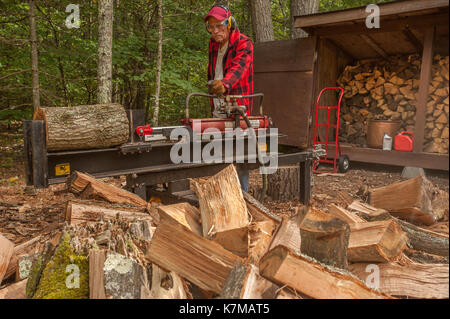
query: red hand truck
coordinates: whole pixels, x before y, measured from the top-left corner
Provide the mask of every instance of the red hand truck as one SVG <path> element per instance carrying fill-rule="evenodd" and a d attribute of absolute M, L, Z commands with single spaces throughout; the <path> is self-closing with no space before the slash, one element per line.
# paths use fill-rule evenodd
<path fill-rule="evenodd" d="M 339 167 L 339 172 L 344 173 L 348 171 L 350 162 L 347 155 L 342 155 L 339 140 L 339 124 L 341 103 L 344 93 L 344 89 L 340 87 L 328 87 L 321 90 L 317 99 L 315 113 L 314 145 L 314 149 L 316 150 L 324 147 L 325 155 L 313 161 L 313 173 L 325 173 L 329 171 L 318 170 L 320 163 L 324 163 L 333 164 L 333 173 L 336 173 Z M 319 102 L 323 93 L 329 90 L 336 90 L 340 91 L 337 106 L 320 106 Z M 318 112 L 323 109 L 327 109 L 327 123 L 318 123 Z M 326 127 L 326 134 L 325 141 L 319 141 L 318 132 L 318 127 Z M 336 123 L 330 123 L 330 114 L 333 109 L 337 109 L 337 119 Z M 332 160 L 328 158 L 328 145 L 334 145 L 334 156 Z M 329 141 L 330 132 L 329 131 L 330 127 L 336 129 L 335 134 L 335 141 Z"/>

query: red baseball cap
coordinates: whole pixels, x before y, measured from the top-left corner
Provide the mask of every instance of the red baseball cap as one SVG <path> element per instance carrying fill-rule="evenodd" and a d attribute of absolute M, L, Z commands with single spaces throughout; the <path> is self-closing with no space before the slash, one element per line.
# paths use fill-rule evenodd
<path fill-rule="evenodd" d="M 205 23 L 209 17 L 213 17 L 220 21 L 222 21 L 226 19 L 231 16 L 231 12 L 227 10 L 220 6 L 214 6 L 208 13 L 205 17 L 204 19 Z"/>

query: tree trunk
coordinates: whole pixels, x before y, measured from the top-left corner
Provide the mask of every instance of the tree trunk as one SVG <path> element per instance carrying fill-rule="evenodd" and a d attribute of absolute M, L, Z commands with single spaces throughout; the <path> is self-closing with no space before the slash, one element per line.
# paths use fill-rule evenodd
<path fill-rule="evenodd" d="M 298 166 L 289 166 L 287 167 L 280 167 L 276 173 L 268 175 L 268 184 L 267 195 L 271 197 L 274 200 L 287 201 L 294 200 L 298 200 L 299 196 L 299 177 L 300 172 Z"/>
<path fill-rule="evenodd" d="M 87 149 L 106 148 L 122 144 L 128 141 L 129 135 L 129 125 L 125 110 L 120 104 L 101 104 L 99 105 L 93 105 L 70 107 L 58 107 L 38 108 L 34 114 L 33 120 L 45 120 L 47 136 L 47 147 L 48 151 L 66 150 Z"/>
<path fill-rule="evenodd" d="M 255 41 L 257 43 L 270 41 L 274 41 L 274 36 L 272 19 L 271 12 L 271 0 L 251 0 L 250 2 L 251 6 L 252 22 L 253 29 Z"/>
<path fill-rule="evenodd" d="M 309 35 L 304 31 L 298 28 L 294 28 L 295 16 L 305 15 L 319 12 L 318 11 L 319 5 L 319 0 L 291 0 L 291 39 L 305 38 Z"/>
<path fill-rule="evenodd" d="M 35 0 L 30 0 L 29 2 L 30 10 L 29 15 L 30 13 L 30 37 L 31 47 L 32 69 L 32 85 L 33 97 L 32 101 L 34 110 L 41 106 L 40 105 L 39 82 L 38 58 L 37 39 L 36 32 L 35 9 Z"/>
<path fill-rule="evenodd" d="M 153 125 L 157 127 L 159 120 L 160 94 L 161 82 L 162 55 L 163 31 L 163 0 L 158 0 L 158 23 L 159 27 L 158 32 L 158 39 L 157 62 L 156 78 L 155 91 L 155 104 L 153 116 Z"/>
<path fill-rule="evenodd" d="M 111 103 L 112 99 L 112 50 L 113 28 L 113 0 L 99 0 L 98 3 L 99 16 L 98 57 L 98 91 L 97 102 L 102 104 L 105 103 Z"/>

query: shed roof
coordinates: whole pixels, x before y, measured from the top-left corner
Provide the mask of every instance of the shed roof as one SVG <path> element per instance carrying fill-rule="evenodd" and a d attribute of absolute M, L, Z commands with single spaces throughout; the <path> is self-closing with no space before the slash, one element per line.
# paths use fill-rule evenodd
<path fill-rule="evenodd" d="M 316 35 L 324 38 L 328 38 L 351 57 L 359 59 L 382 57 L 398 54 L 407 54 L 417 52 L 422 53 L 423 46 L 424 30 L 429 27 L 436 27 L 435 40 L 435 52 L 448 55 L 449 29 L 449 0 L 408 0 L 383 3 L 378 4 L 380 11 L 380 28 L 367 28 L 366 19 L 371 12 L 366 12 L 366 6 L 336 11 L 299 16 L 295 17 L 295 22 L 294 26 L 302 29 L 310 35 Z"/>

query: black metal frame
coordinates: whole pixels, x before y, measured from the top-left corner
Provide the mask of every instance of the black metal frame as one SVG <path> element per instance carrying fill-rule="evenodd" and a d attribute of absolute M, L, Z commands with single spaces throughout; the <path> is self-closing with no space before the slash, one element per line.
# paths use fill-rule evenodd
<path fill-rule="evenodd" d="M 135 127 L 143 124 L 141 120 L 141 110 L 130 110 L 128 114 L 130 122 L 130 142 L 125 150 L 124 146 L 104 149 L 81 150 L 57 152 L 48 152 L 46 148 L 46 131 L 44 121 L 24 121 L 24 139 L 26 159 L 26 177 L 27 185 L 32 185 L 36 188 L 45 188 L 52 184 L 65 183 L 67 176 L 57 177 L 54 170 L 58 164 L 69 163 L 71 172 L 76 171 L 85 172 L 99 178 L 104 177 L 127 176 L 127 186 L 138 195 L 147 200 L 147 188 L 153 185 L 206 176 L 212 176 L 230 164 L 228 163 L 203 163 L 173 164 L 170 159 L 170 150 L 175 142 L 154 142 L 151 147 L 136 147 L 138 138 L 134 131 Z M 312 151 L 278 155 L 278 166 L 299 164 L 300 168 L 300 201 L 305 204 L 309 203 L 311 192 L 311 177 Z M 247 169 L 256 169 L 262 165 L 257 160 L 254 164 L 247 158 L 245 162 L 235 164 Z M 243 149 L 247 149 L 246 144 Z"/>

